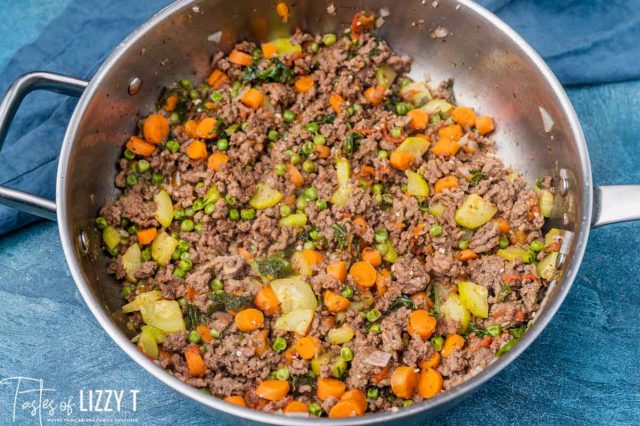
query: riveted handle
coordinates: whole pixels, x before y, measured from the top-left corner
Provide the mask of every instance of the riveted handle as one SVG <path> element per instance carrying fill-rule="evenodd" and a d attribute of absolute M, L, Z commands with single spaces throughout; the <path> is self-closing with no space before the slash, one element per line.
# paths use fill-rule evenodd
<path fill-rule="evenodd" d="M 594 212 L 592 218 L 592 227 L 596 227 L 612 223 L 635 220 L 640 219 L 640 185 L 616 185 L 612 186 L 606 186 L 596 187 L 594 193 Z"/>

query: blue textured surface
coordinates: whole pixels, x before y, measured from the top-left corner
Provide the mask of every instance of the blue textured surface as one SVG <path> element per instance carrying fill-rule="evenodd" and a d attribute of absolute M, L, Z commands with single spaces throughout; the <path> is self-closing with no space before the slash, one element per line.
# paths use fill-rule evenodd
<path fill-rule="evenodd" d="M 554 319 L 536 342 L 517 360 L 478 392 L 438 419 L 438 423 L 456 425 L 494 424 L 638 424 L 640 420 L 640 370 L 638 364 L 640 341 L 637 325 L 640 314 L 640 287 L 637 282 L 640 271 L 636 247 L 640 239 L 640 223 L 626 223 L 598 229 L 592 232 L 584 263 L 569 296 Z M 0 238 L 0 380 L 18 375 L 44 379 L 46 387 L 56 389 L 49 394 L 57 403 L 73 396 L 74 418 L 135 419 L 141 424 L 211 424 L 215 419 L 203 413 L 147 374 L 117 348 L 93 318 L 76 289 L 65 264 L 55 224 L 42 222 Z M 569 89 L 569 94 L 582 121 L 589 145 L 596 184 L 640 182 L 639 154 L 640 116 L 640 82 L 623 83 Z M 110 389 L 139 390 L 137 412 L 132 413 L 130 398 L 125 397 L 122 413 L 79 413 L 79 390 Z M 1 27 L 0 38 L 12 40 L 0 43 L 0 58 L 9 57 L 11 49 L 31 41 L 32 34 L 8 31 Z M 11 424 L 13 386 L 0 384 L 0 424 Z M 18 407 L 16 424 L 38 424 Z M 66 0 L 55 0 L 48 3 L 66 4 Z M 578 7 L 583 2 L 569 2 Z"/>

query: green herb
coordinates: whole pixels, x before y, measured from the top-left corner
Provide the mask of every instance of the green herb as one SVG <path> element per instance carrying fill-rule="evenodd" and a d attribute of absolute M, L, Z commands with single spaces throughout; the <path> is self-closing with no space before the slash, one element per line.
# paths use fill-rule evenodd
<path fill-rule="evenodd" d="M 268 279 L 272 279 L 283 278 L 289 275 L 293 272 L 290 262 L 285 258 L 283 253 L 276 253 L 265 259 L 258 259 L 256 263 L 258 271 L 263 278 Z"/>
<path fill-rule="evenodd" d="M 343 151 L 347 154 L 352 154 L 356 152 L 359 148 L 360 142 L 364 137 L 363 135 L 357 132 L 353 131 L 348 133 L 343 143 L 342 147 Z"/>
<path fill-rule="evenodd" d="M 511 285 L 507 284 L 503 284 L 500 291 L 496 297 L 498 302 L 500 302 L 504 300 L 512 291 Z"/>
<path fill-rule="evenodd" d="M 394 300 L 390 306 L 389 310 L 392 311 L 400 308 L 401 307 L 405 307 L 409 309 L 413 309 L 415 308 L 415 304 L 411 298 L 405 295 L 402 295 L 395 300 Z"/>
<path fill-rule="evenodd" d="M 476 186 L 481 180 L 489 178 L 487 174 L 479 170 L 472 170 L 471 173 L 470 185 L 472 186 Z"/>
<path fill-rule="evenodd" d="M 510 350 L 519 340 L 519 338 L 513 338 L 513 339 L 504 344 L 496 353 L 496 357 L 500 357 Z"/>
<path fill-rule="evenodd" d="M 463 335 L 467 336 L 472 333 L 474 333 L 479 337 L 484 337 L 488 335 L 489 335 L 488 331 L 484 329 L 477 326 L 476 324 L 472 323 L 467 329 Z"/>
<path fill-rule="evenodd" d="M 527 329 L 527 326 L 525 325 L 521 325 L 523 326 L 516 327 L 509 329 L 509 333 L 515 338 L 519 338 L 523 336 L 525 333 Z"/>
<path fill-rule="evenodd" d="M 207 315 L 199 310 L 198 308 L 191 304 L 187 303 L 185 309 L 185 324 L 188 329 L 193 329 L 197 327 L 197 325 L 204 324 L 206 323 L 208 319 Z"/>
<path fill-rule="evenodd" d="M 336 117 L 336 115 L 335 113 L 331 113 L 327 115 L 317 120 L 316 120 L 318 124 L 332 124 Z"/>
<path fill-rule="evenodd" d="M 252 298 L 250 295 L 244 296 L 237 295 L 226 293 L 221 291 L 215 293 L 210 296 L 210 300 L 214 303 L 214 310 L 229 310 L 238 311 L 246 307 L 251 306 L 252 302 Z"/>
<path fill-rule="evenodd" d="M 346 248 L 348 243 L 348 233 L 345 226 L 341 224 L 333 223 L 332 227 L 334 234 L 333 240 L 335 241 L 338 248 L 342 250 Z"/>
<path fill-rule="evenodd" d="M 260 82 L 269 82 L 288 83 L 294 77 L 295 73 L 293 69 L 288 67 L 277 58 L 270 59 L 271 65 L 267 68 L 259 71 L 257 64 L 252 64 L 246 68 L 242 77 L 244 81 L 249 83 Z"/>

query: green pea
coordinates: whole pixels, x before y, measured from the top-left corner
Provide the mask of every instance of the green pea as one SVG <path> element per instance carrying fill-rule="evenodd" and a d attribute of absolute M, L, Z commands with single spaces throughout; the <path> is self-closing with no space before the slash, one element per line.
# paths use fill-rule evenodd
<path fill-rule="evenodd" d="M 241 209 L 240 213 L 240 217 L 244 220 L 251 220 L 255 218 L 256 214 L 255 210 L 252 208 L 249 208 L 245 209 Z"/>
<path fill-rule="evenodd" d="M 277 141 L 280 137 L 279 131 L 272 129 L 268 131 L 267 138 L 272 141 Z"/>
<path fill-rule="evenodd" d="M 204 207 L 204 201 L 201 199 L 196 199 L 193 203 L 192 208 L 196 211 L 202 210 Z"/>
<path fill-rule="evenodd" d="M 159 185 L 163 183 L 164 183 L 164 177 L 163 175 L 154 173 L 153 175 L 152 173 L 151 183 L 154 185 Z"/>
<path fill-rule="evenodd" d="M 312 53 L 317 53 L 319 50 L 319 44 L 315 42 L 311 44 L 310 48 Z"/>
<path fill-rule="evenodd" d="M 316 241 L 320 239 L 320 233 L 316 230 L 312 230 L 314 231 L 309 232 L 309 236 L 312 241 Z"/>
<path fill-rule="evenodd" d="M 543 242 L 538 240 L 535 240 L 531 242 L 530 247 L 534 252 L 539 252 L 544 249 L 544 244 Z"/>
<path fill-rule="evenodd" d="M 181 260 L 178 265 L 178 267 L 186 272 L 191 270 L 193 265 L 191 261 L 184 259 L 186 260 Z"/>
<path fill-rule="evenodd" d="M 279 367 L 275 372 L 275 378 L 278 380 L 288 380 L 289 376 L 289 371 L 287 367 Z"/>
<path fill-rule="evenodd" d="M 187 232 L 193 231 L 195 224 L 192 220 L 188 219 L 185 220 L 181 222 L 180 228 L 182 231 Z"/>
<path fill-rule="evenodd" d="M 295 153 L 293 153 L 290 158 L 291 164 L 295 165 L 299 164 L 302 160 L 301 156 L 299 154 Z"/>
<path fill-rule="evenodd" d="M 239 89 L 237 88 L 232 88 L 230 92 L 231 96 L 234 98 L 236 98 L 239 94 Z"/>
<path fill-rule="evenodd" d="M 240 126 L 241 130 L 246 133 L 248 131 L 249 127 L 249 123 L 247 122 L 243 122 Z"/>
<path fill-rule="evenodd" d="M 207 204 L 204 208 L 204 212 L 206 215 L 210 215 L 214 213 L 216 208 L 215 204 Z"/>
<path fill-rule="evenodd" d="M 132 291 L 132 290 L 131 286 L 127 285 L 122 287 L 121 292 L 122 297 L 126 297 L 130 295 Z"/>
<path fill-rule="evenodd" d="M 303 197 L 299 197 L 296 202 L 296 207 L 297 209 L 302 211 L 305 210 L 308 205 L 308 201 Z"/>
<path fill-rule="evenodd" d="M 395 138 L 400 138 L 402 135 L 402 128 L 398 127 L 391 128 L 390 135 Z"/>
<path fill-rule="evenodd" d="M 381 316 L 381 312 L 377 309 L 373 309 L 368 312 L 367 312 L 365 316 L 368 321 L 370 322 L 374 322 L 380 318 Z"/>
<path fill-rule="evenodd" d="M 372 192 L 375 193 L 381 193 L 383 189 L 383 185 L 378 183 L 372 186 Z"/>
<path fill-rule="evenodd" d="M 279 209 L 281 218 L 282 217 L 286 217 L 290 215 L 291 213 L 291 208 L 287 205 L 281 205 Z"/>
<path fill-rule="evenodd" d="M 240 219 L 240 214 L 238 210 L 234 208 L 235 209 L 230 209 L 228 213 L 228 216 L 230 220 L 236 221 Z"/>
<path fill-rule="evenodd" d="M 317 191 L 314 187 L 309 187 L 304 191 L 304 195 L 307 199 L 311 201 L 317 199 L 318 196 Z"/>
<path fill-rule="evenodd" d="M 180 116 L 178 113 L 174 112 L 173 112 L 170 114 L 169 121 L 171 124 L 177 124 L 180 120 Z"/>
<path fill-rule="evenodd" d="M 303 244 L 303 248 L 307 250 L 314 250 L 316 249 L 316 245 L 315 243 L 311 241 L 308 241 Z"/>
<path fill-rule="evenodd" d="M 308 141 L 303 144 L 301 148 L 301 153 L 304 155 L 308 155 L 312 153 L 314 151 L 315 147 L 313 143 L 313 142 Z"/>
<path fill-rule="evenodd" d="M 185 271 L 179 268 L 178 268 L 173 271 L 174 275 L 179 278 L 182 279 L 185 277 L 186 273 Z"/>
<path fill-rule="evenodd" d="M 211 281 L 210 286 L 211 288 L 214 292 L 217 291 L 223 290 L 224 286 L 221 280 L 216 278 Z"/>
<path fill-rule="evenodd" d="M 495 337 L 501 334 L 502 332 L 502 328 L 498 325 L 493 325 L 486 328 L 487 333 L 493 337 Z"/>
<path fill-rule="evenodd" d="M 327 209 L 328 207 L 327 203 L 326 201 L 322 199 L 318 199 L 316 202 L 316 204 L 317 208 L 321 211 Z"/>
<path fill-rule="evenodd" d="M 195 213 L 195 211 L 192 207 L 188 207 L 190 208 L 185 209 L 185 216 L 188 217 L 193 217 Z"/>
<path fill-rule="evenodd" d="M 216 142 L 216 146 L 219 151 L 227 151 L 228 149 L 229 143 L 227 139 L 220 139 Z"/>
<path fill-rule="evenodd" d="M 367 388 L 366 394 L 368 399 L 377 399 L 379 396 L 379 388 L 378 388 L 374 386 L 371 386 Z"/>
<path fill-rule="evenodd" d="M 383 198 L 382 194 L 378 193 L 374 193 L 372 197 L 373 202 L 376 204 L 381 204 L 383 200 Z"/>
<path fill-rule="evenodd" d="M 388 158 L 388 152 L 384 150 L 379 150 L 377 153 L 377 158 L 381 159 L 383 160 Z"/>
<path fill-rule="evenodd" d="M 284 176 L 287 172 L 287 167 L 285 164 L 281 163 L 277 163 L 275 166 L 275 171 L 276 175 L 280 176 Z"/>
<path fill-rule="evenodd" d="M 126 180 L 126 184 L 130 186 L 137 184 L 138 180 L 136 176 L 132 174 L 131 174 L 127 176 Z"/>
<path fill-rule="evenodd" d="M 179 260 L 183 252 L 181 250 L 177 249 L 172 253 L 171 259 L 176 261 Z"/>
<path fill-rule="evenodd" d="M 400 187 L 401 191 L 403 192 L 407 192 L 407 185 L 405 184 L 401 184 Z"/>
<path fill-rule="evenodd" d="M 398 115 L 403 116 L 407 114 L 411 108 L 410 107 L 407 103 L 401 102 L 396 104 L 395 108 Z"/>
<path fill-rule="evenodd" d="M 290 158 L 295 154 L 294 151 L 293 151 L 289 149 L 290 150 L 285 151 L 285 155 Z"/>
<path fill-rule="evenodd" d="M 276 352 L 279 353 L 283 352 L 286 348 L 287 346 L 287 342 L 284 338 L 280 337 L 278 337 L 273 341 L 272 345 L 272 349 Z"/>
<path fill-rule="evenodd" d="M 210 329 L 210 334 L 215 338 L 219 338 L 221 335 L 220 331 L 219 331 L 216 329 Z"/>
<path fill-rule="evenodd" d="M 129 226 L 130 223 L 128 219 L 124 218 L 122 218 L 120 224 L 121 227 L 125 227 Z"/>
<path fill-rule="evenodd" d="M 313 402 L 308 405 L 308 410 L 311 415 L 318 417 L 322 415 L 323 411 L 321 407 L 318 403 Z"/>
<path fill-rule="evenodd" d="M 374 237 L 376 242 L 381 243 L 385 243 L 388 239 L 389 235 L 387 230 L 385 229 L 380 229 L 376 231 L 375 232 Z"/>
<path fill-rule="evenodd" d="M 126 149 L 123 154 L 126 160 L 131 160 L 135 159 L 135 154 L 131 151 L 128 149 Z"/>
<path fill-rule="evenodd" d="M 316 169 L 316 163 L 310 160 L 306 160 L 303 164 L 303 171 L 307 173 L 311 173 L 315 171 Z"/>
<path fill-rule="evenodd" d="M 107 248 L 107 252 L 113 257 L 117 256 L 119 253 L 118 247 L 113 247 L 115 248 Z"/>
<path fill-rule="evenodd" d="M 183 260 L 191 260 L 191 256 L 189 252 L 188 251 L 184 251 L 180 256 L 180 259 Z"/>
<path fill-rule="evenodd" d="M 322 41 L 325 46 L 331 46 L 336 43 L 337 39 L 336 35 L 332 33 L 329 33 L 324 35 L 323 34 Z"/>
<path fill-rule="evenodd" d="M 199 332 L 196 330 L 191 330 L 188 336 L 188 340 L 190 343 L 197 344 L 201 341 L 201 337 Z"/>
<path fill-rule="evenodd" d="M 136 166 L 139 173 L 144 173 L 149 170 L 150 166 L 150 163 L 146 160 L 142 159 L 138 161 Z"/>
<path fill-rule="evenodd" d="M 201 233 L 203 230 L 204 225 L 201 223 L 196 223 L 194 227 L 194 231 L 198 233 Z"/>
<path fill-rule="evenodd" d="M 200 96 L 199 95 L 198 91 L 194 89 L 195 90 L 190 90 L 189 95 L 189 96 L 192 100 L 199 99 Z"/>
<path fill-rule="evenodd" d="M 406 400 L 402 402 L 402 407 L 406 407 L 405 408 L 410 406 L 413 405 L 414 402 L 411 400 Z"/>
<path fill-rule="evenodd" d="M 179 83 L 180 85 L 187 90 L 191 90 L 193 86 L 192 82 L 190 80 L 186 79 L 183 79 L 179 81 Z"/>
<path fill-rule="evenodd" d="M 458 244 L 458 248 L 461 250 L 464 250 L 468 248 L 469 246 L 469 241 L 467 240 L 460 240 Z"/>
<path fill-rule="evenodd" d="M 225 128 L 225 133 L 229 136 L 230 136 L 236 132 L 239 126 L 237 123 L 234 123 L 226 129 Z"/>
<path fill-rule="evenodd" d="M 339 358 L 335 360 L 332 366 L 332 376 L 336 378 L 341 378 L 345 372 L 348 366 L 347 367 L 347 363 L 343 358 Z"/>
<path fill-rule="evenodd" d="M 343 346 L 340 352 L 341 357 L 346 361 L 350 361 L 352 360 L 354 355 L 352 350 L 350 347 L 346 346 Z"/>
<path fill-rule="evenodd" d="M 180 149 L 180 145 L 177 141 L 173 140 L 169 140 L 166 144 L 166 148 L 173 153 L 175 153 Z"/>
<path fill-rule="evenodd" d="M 98 229 L 103 230 L 108 226 L 108 221 L 103 217 L 100 217 L 96 218 L 96 225 Z"/>
<path fill-rule="evenodd" d="M 342 291 L 341 293 L 344 298 L 350 299 L 353 297 L 354 293 L 353 288 L 349 286 L 346 286 Z"/>
<path fill-rule="evenodd" d="M 232 206 L 236 205 L 237 201 L 235 197 L 234 197 L 229 194 L 228 194 L 224 196 L 226 203 L 231 206 Z"/>
<path fill-rule="evenodd" d="M 355 111 L 355 110 L 354 106 L 350 105 L 347 108 L 347 114 L 350 116 L 354 115 Z"/>
<path fill-rule="evenodd" d="M 433 125 L 434 124 L 442 120 L 440 114 L 434 114 L 434 115 L 430 117 L 430 121 Z"/>
<path fill-rule="evenodd" d="M 221 102 L 223 98 L 223 94 L 219 91 L 214 91 L 210 96 L 211 101 L 217 103 Z"/>
<path fill-rule="evenodd" d="M 508 238 L 505 235 L 501 235 L 499 239 L 499 247 L 503 249 L 509 246 L 510 243 Z"/>
<path fill-rule="evenodd" d="M 188 241 L 184 240 L 179 240 L 179 242 L 177 248 L 182 251 L 186 251 L 189 250 L 189 245 Z"/>
<path fill-rule="evenodd" d="M 288 123 L 292 123 L 296 119 L 296 115 L 293 111 L 289 110 L 285 110 L 283 113 L 283 120 Z"/>
<path fill-rule="evenodd" d="M 431 344 L 434 350 L 438 352 L 442 350 L 444 342 L 444 340 L 442 336 L 435 336 L 431 338 Z"/>
<path fill-rule="evenodd" d="M 369 327 L 369 331 L 373 333 L 377 333 L 381 331 L 381 327 L 380 324 L 371 324 Z"/>
<path fill-rule="evenodd" d="M 145 248 L 145 249 L 141 251 L 141 259 L 143 262 L 147 262 L 151 260 L 151 252 L 150 248 Z"/>
<path fill-rule="evenodd" d="M 317 133 L 319 130 L 319 126 L 317 122 L 310 122 L 305 126 L 306 130 L 310 133 Z"/>
<path fill-rule="evenodd" d="M 326 143 L 326 138 L 325 136 L 321 134 L 316 134 L 313 139 L 313 143 L 316 145 L 325 145 Z"/>
<path fill-rule="evenodd" d="M 387 242 L 383 242 L 385 243 L 380 243 L 376 245 L 376 249 L 382 256 L 386 255 L 389 251 L 389 246 Z"/>
<path fill-rule="evenodd" d="M 435 224 L 437 225 L 434 225 L 430 228 L 429 233 L 431 237 L 436 237 L 442 234 L 443 230 L 442 226 Z"/>
<path fill-rule="evenodd" d="M 139 227 L 136 225 L 131 225 L 127 230 L 127 231 L 130 235 L 134 235 L 139 231 Z"/>

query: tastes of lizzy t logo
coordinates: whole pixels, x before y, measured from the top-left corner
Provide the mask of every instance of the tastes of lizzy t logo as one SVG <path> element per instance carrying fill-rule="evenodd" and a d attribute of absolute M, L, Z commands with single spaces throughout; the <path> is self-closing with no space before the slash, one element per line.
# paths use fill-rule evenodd
<path fill-rule="evenodd" d="M 45 385 L 45 380 L 27 377 L 11 377 L 0 380 L 0 401 L 3 405 L 0 409 L 0 424 L 10 419 L 14 422 L 38 424 L 49 423 L 133 423 L 139 421 L 134 417 L 138 407 L 138 389 L 80 389 L 77 393 L 63 396 L 58 395 L 55 389 Z M 8 405 L 4 407 L 4 401 L 8 401 Z"/>

